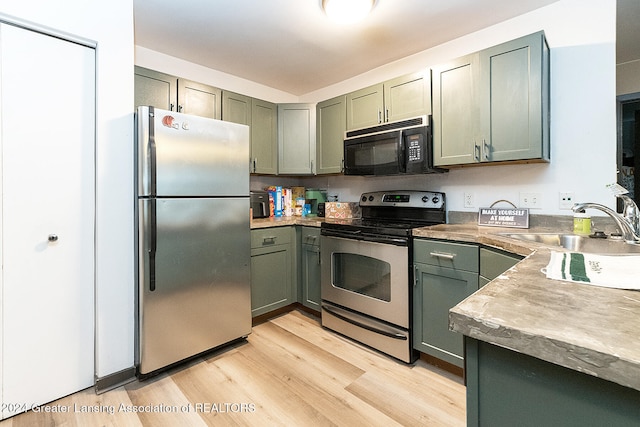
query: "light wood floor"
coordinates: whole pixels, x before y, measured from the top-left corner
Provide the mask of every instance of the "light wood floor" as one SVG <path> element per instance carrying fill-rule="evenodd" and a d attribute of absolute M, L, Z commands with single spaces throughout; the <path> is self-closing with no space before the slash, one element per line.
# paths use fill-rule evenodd
<path fill-rule="evenodd" d="M 50 409 L 69 409 L 68 413 L 26 412 L 0 423 L 0 427 L 37 426 L 224 426 L 228 425 L 263 426 L 465 426 L 465 389 L 460 378 L 419 361 L 413 366 L 403 364 L 321 328 L 317 319 L 296 310 L 254 327 L 247 341 L 143 382 L 134 382 L 98 396 L 91 388 L 46 405 Z M 146 412 L 124 412 L 141 406 Z M 90 408 L 94 413 L 80 412 Z"/>

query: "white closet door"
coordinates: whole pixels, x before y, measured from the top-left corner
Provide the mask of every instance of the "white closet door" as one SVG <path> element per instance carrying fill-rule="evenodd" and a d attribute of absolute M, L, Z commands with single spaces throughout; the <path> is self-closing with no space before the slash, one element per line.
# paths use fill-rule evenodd
<path fill-rule="evenodd" d="M 95 91 L 95 49 L 10 25 L 0 24 L 0 138 L 2 162 L 2 222 L 0 227 L 2 246 L 2 369 L 1 374 L 3 406 L 25 404 L 27 408 L 45 403 L 94 385 L 94 241 L 95 191 L 94 187 Z M 16 412 L 4 411 L 3 418 Z"/>

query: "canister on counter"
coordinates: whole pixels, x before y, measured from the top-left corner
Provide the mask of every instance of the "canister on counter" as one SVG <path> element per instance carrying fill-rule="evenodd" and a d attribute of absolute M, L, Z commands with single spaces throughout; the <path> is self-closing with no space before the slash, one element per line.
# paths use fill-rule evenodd
<path fill-rule="evenodd" d="M 574 226 L 573 230 L 575 234 L 583 235 L 587 235 L 591 234 L 591 227 L 592 223 L 591 218 L 587 213 L 582 212 L 578 212 L 574 214 L 573 221 L 573 226 Z"/>

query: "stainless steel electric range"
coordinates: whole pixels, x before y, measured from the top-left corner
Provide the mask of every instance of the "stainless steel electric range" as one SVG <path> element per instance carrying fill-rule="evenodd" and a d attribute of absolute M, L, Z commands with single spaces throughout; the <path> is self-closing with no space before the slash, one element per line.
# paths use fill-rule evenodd
<path fill-rule="evenodd" d="M 413 257 L 412 230 L 417 227 L 446 223 L 445 193 L 428 191 L 379 191 L 362 194 L 360 201 L 362 219 L 328 220 L 321 225 L 321 269 L 322 325 L 328 328 L 408 363 L 415 361 L 417 355 L 412 346 L 412 313 Z"/>

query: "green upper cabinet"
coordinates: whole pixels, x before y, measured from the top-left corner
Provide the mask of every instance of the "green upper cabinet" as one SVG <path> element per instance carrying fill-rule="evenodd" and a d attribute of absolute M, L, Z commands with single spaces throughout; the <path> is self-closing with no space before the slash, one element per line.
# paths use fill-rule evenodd
<path fill-rule="evenodd" d="M 385 122 L 391 122 L 410 118 L 423 115 L 427 115 L 431 113 L 431 88 L 430 75 L 422 73 L 416 73 L 403 76 L 388 81 L 384 83 Z"/>
<path fill-rule="evenodd" d="M 222 91 L 222 120 L 250 126 L 250 139 L 251 143 L 250 156 L 250 173 L 277 174 L 277 140 L 276 136 L 277 130 L 277 105 L 271 103 L 228 91 Z"/>
<path fill-rule="evenodd" d="M 277 105 L 269 102 L 257 99 L 251 99 L 251 172 L 258 174 L 269 174 L 276 175 L 278 171 L 277 156 L 277 129 L 278 125 L 277 116 Z"/>
<path fill-rule="evenodd" d="M 479 161 L 479 150 L 476 150 L 476 136 L 479 132 L 479 116 L 477 101 L 475 77 L 478 73 L 478 59 L 476 54 L 459 58 L 447 64 L 433 69 L 433 139 L 434 165 L 469 164 Z"/>
<path fill-rule="evenodd" d="M 140 67 L 135 67 L 134 77 L 135 93 L 134 99 L 135 101 L 135 107 L 140 106 L 152 106 L 163 109 L 173 111 L 177 103 L 177 77 L 144 68 Z"/>
<path fill-rule="evenodd" d="M 221 90 L 217 88 L 188 80 L 179 78 L 178 81 L 178 112 L 216 119 L 221 119 Z"/>
<path fill-rule="evenodd" d="M 346 100 L 344 95 L 318 103 L 316 107 L 316 117 L 317 121 L 316 128 L 316 171 L 317 175 L 324 174 L 342 173 L 343 165 L 343 154 L 344 134 L 346 130 Z"/>
<path fill-rule="evenodd" d="M 216 119 L 221 119 L 221 90 L 217 88 L 144 68 L 135 66 L 135 107 L 142 105 L 149 105 L 158 108 Z"/>
<path fill-rule="evenodd" d="M 239 124 L 242 124 L 250 126 L 252 125 L 252 101 L 251 97 L 227 91 L 223 91 L 222 96 L 222 120 Z"/>
<path fill-rule="evenodd" d="M 549 160 L 549 50 L 543 33 L 539 32 L 483 51 L 480 56 L 480 68 L 482 72 L 482 82 L 480 89 L 481 134 L 486 135 L 489 142 L 484 146 L 483 156 L 486 161 L 524 160 L 533 159 Z"/>
<path fill-rule="evenodd" d="M 346 121 L 348 130 L 363 128 L 377 125 L 382 123 L 382 115 L 384 100 L 383 84 L 378 84 L 352 92 L 346 95 L 347 109 Z"/>
<path fill-rule="evenodd" d="M 488 162 L 515 161 L 549 161 L 549 51 L 543 32 L 538 32 L 453 61 L 433 69 L 433 113 L 434 165 L 439 166 L 449 166 Z"/>
<path fill-rule="evenodd" d="M 283 174 L 307 175 L 314 174 L 316 148 L 316 104 L 278 104 L 278 173 Z"/>
<path fill-rule="evenodd" d="M 416 73 L 400 77 L 350 93 L 346 95 L 347 130 L 357 129 L 418 116 L 430 114 L 431 106 L 430 77 L 428 73 Z"/>

